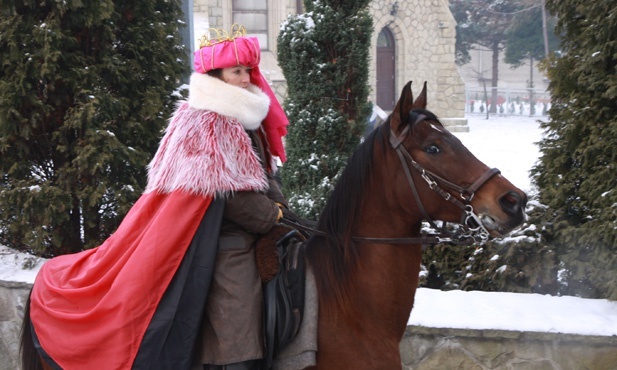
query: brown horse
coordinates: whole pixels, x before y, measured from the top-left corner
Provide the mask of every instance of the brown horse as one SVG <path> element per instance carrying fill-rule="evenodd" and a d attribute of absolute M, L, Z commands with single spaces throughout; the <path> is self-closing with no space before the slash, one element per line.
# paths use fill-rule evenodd
<path fill-rule="evenodd" d="M 446 130 L 435 115 L 426 110 L 426 83 L 418 98 L 413 101 L 410 81 L 404 88 L 394 111 L 385 123 L 373 131 L 353 155 L 331 195 L 318 223 L 318 233 L 307 242 L 306 253 L 317 283 L 319 306 L 317 369 L 401 369 L 399 346 L 413 305 L 421 261 L 422 243 L 445 241 L 481 241 L 506 234 L 523 222 L 526 195 L 501 176 L 497 170 L 489 168 L 474 157 L 459 140 Z M 27 308 L 22 336 L 22 359 L 25 369 L 45 369 L 33 345 Z M 421 232 L 422 220 L 438 220 L 462 224 L 455 234 L 436 237 L 422 237 Z"/>
<path fill-rule="evenodd" d="M 350 159 L 319 220 L 318 229 L 325 234 L 310 239 L 306 249 L 307 259 L 312 267 L 318 288 L 319 306 L 317 369 L 401 369 L 399 346 L 413 306 L 421 262 L 422 246 L 421 227 L 423 219 L 462 223 L 463 237 L 480 240 L 502 236 L 523 222 L 526 195 L 493 169 L 489 168 L 473 156 L 458 139 L 446 130 L 434 114 L 426 110 L 426 82 L 420 96 L 413 101 L 410 81 L 404 88 L 394 111 L 383 125 L 375 129 Z"/>

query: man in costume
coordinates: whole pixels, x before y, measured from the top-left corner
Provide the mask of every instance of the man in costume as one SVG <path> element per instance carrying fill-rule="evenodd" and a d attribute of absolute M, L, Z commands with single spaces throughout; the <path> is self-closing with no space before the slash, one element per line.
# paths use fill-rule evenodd
<path fill-rule="evenodd" d="M 253 369 L 263 354 L 261 287 L 255 265 L 253 244 L 259 234 L 267 232 L 281 217 L 285 201 L 273 177 L 276 167 L 275 156 L 286 161 L 282 138 L 286 134 L 287 118 L 259 69 L 260 50 L 257 38 L 219 33 L 219 38 L 207 41 L 195 54 L 195 73 L 191 76 L 188 101 L 181 102 L 171 119 L 158 150 L 149 166 L 148 186 L 116 231 L 99 247 L 76 254 L 56 257 L 45 264 L 37 277 L 31 294 L 30 313 L 33 337 L 39 352 L 54 367 L 67 369 L 190 369 L 196 360 L 207 369 Z M 225 82 L 219 71 L 238 67 L 248 75 L 249 83 L 241 87 Z"/>

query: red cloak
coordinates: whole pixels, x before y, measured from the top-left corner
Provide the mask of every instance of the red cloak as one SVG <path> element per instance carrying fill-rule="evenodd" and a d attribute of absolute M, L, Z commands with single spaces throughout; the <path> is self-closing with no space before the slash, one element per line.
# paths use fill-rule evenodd
<path fill-rule="evenodd" d="M 200 222 L 213 198 L 178 192 L 167 194 L 149 193 L 142 196 L 131 209 L 116 232 L 99 247 L 76 254 L 60 256 L 47 262 L 40 271 L 32 290 L 30 314 L 38 341 L 46 353 L 61 367 L 67 369 L 127 369 L 131 368 L 145 332 L 164 293 L 182 260 Z"/>
<path fill-rule="evenodd" d="M 213 263 L 222 213 L 221 200 L 230 192 L 245 190 L 263 190 L 267 187 L 264 171 L 241 121 L 233 116 L 224 116 L 207 109 L 195 109 L 185 102 L 175 112 L 150 167 L 147 192 L 137 201 L 114 234 L 98 247 L 75 254 L 56 257 L 45 264 L 37 277 L 31 294 L 30 313 L 34 337 L 43 356 L 65 369 L 84 369 L 175 368 L 180 361 L 186 369 L 191 366 L 190 349 L 201 319 L 201 311 L 209 285 L 211 269 L 203 266 Z M 215 202 L 217 211 L 209 212 Z M 241 101 L 251 101 L 251 95 Z M 260 105 L 264 98 L 257 96 Z M 166 347 L 174 347 L 168 353 Z"/>

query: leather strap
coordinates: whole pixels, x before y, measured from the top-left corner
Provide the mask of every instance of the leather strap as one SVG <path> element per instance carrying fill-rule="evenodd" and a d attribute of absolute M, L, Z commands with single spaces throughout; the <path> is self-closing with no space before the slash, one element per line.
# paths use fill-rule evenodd
<path fill-rule="evenodd" d="M 428 244 L 449 243 L 462 244 L 448 237 L 431 234 L 420 237 L 381 238 L 379 237 L 353 237 L 352 241 L 359 243 L 396 244 Z M 280 222 L 287 225 L 313 235 L 316 235 L 326 237 L 326 233 L 311 227 L 306 226 L 283 217 Z"/>

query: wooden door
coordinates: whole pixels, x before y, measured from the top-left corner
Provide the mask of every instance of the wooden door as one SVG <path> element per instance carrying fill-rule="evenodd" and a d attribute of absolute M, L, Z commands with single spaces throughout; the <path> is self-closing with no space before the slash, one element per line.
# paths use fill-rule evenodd
<path fill-rule="evenodd" d="M 378 36 L 377 43 L 377 60 L 376 67 L 377 71 L 376 75 L 377 83 L 376 89 L 377 105 L 386 111 L 390 111 L 394 108 L 395 100 L 395 47 L 393 33 L 385 26 Z"/>

